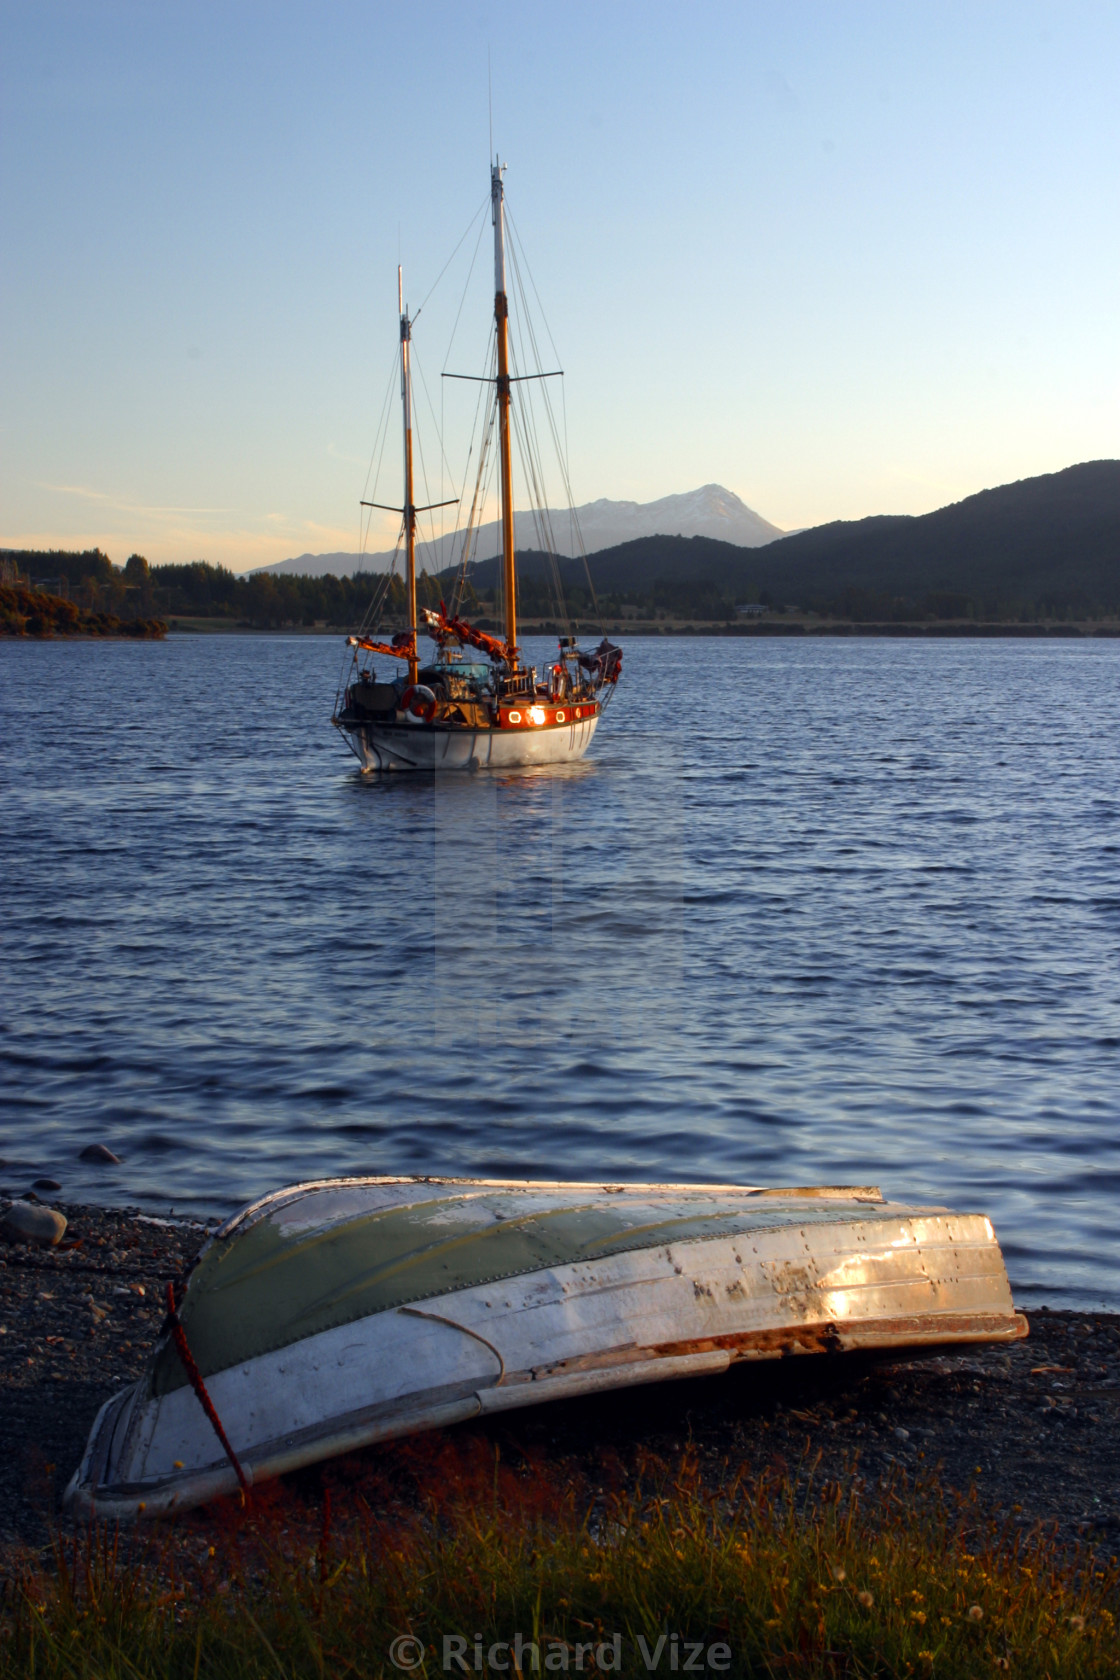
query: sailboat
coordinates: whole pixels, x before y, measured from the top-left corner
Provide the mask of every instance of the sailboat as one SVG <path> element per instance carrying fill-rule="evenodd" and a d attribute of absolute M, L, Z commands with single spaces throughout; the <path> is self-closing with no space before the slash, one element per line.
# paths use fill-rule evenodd
<path fill-rule="evenodd" d="M 398 270 L 404 458 L 403 507 L 387 509 L 402 514 L 407 625 L 385 642 L 369 627 L 346 641 L 351 653 L 332 717 L 365 771 L 504 768 L 573 762 L 586 754 L 621 672 L 622 651 L 604 637 L 593 650 L 582 650 L 573 634 L 559 636 L 557 657 L 543 670 L 528 664 L 519 645 L 511 425 L 512 386 L 536 375 L 511 373 L 503 164 L 491 164 L 490 198 L 494 243 L 494 319 L 497 371 L 486 380 L 492 387 L 500 460 L 502 636 L 464 618 L 457 602 L 418 609 L 416 561 L 417 515 L 454 502 L 416 505 L 414 490 L 411 358 L 412 324 Z M 476 499 L 463 544 L 460 575 L 466 577 Z M 422 662 L 419 647 L 421 620 L 434 646 L 432 657 Z M 397 662 L 392 676 L 379 672 L 377 658 Z"/>

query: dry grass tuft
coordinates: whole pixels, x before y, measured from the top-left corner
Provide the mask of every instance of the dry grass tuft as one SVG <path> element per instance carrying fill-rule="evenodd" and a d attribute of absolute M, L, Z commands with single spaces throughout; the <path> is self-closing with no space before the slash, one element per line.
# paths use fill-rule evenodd
<path fill-rule="evenodd" d="M 774 1677 L 946 1676 L 958 1680 L 1004 1672 L 1041 1679 L 1088 1680 L 1120 1672 L 1118 1576 L 1039 1531 L 1024 1539 L 985 1524 L 975 1502 L 949 1500 L 931 1481 L 910 1489 L 900 1482 L 866 1502 L 855 1485 L 813 1487 L 810 1471 L 749 1481 L 728 1467 L 716 1487 L 687 1452 L 674 1466 L 647 1459 L 636 1487 L 605 1462 L 595 1487 L 537 1461 L 507 1466 L 484 1435 L 429 1438 L 331 1466 L 317 1510 L 302 1504 L 293 1485 L 263 1490 L 251 1513 L 214 1509 L 175 1530 L 137 1537 L 98 1532 L 57 1542 L 53 1568 L 9 1583 L 0 1628 L 0 1674 L 48 1680 L 208 1680 L 396 1675 L 389 1649 L 403 1634 L 417 1640 L 415 1675 L 464 1672 L 444 1665 L 444 1635 L 461 1636 L 467 1670 L 529 1676 L 536 1645 L 541 1672 L 693 1672 Z M 503 1647 L 519 1633 L 525 1642 L 519 1661 Z M 406 1478 L 411 1499 L 397 1498 Z"/>

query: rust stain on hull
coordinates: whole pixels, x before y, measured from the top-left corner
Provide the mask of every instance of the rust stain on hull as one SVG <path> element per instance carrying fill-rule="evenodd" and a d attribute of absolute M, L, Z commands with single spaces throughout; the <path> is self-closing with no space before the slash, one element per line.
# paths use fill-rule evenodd
<path fill-rule="evenodd" d="M 796 1356 L 873 1350 L 1018 1341 L 1028 1335 L 1027 1319 L 1018 1312 L 907 1316 L 841 1324 L 834 1320 L 651 1344 L 629 1344 L 533 1368 L 526 1376 L 505 1380 L 512 1386 L 611 1368 L 624 1370 L 627 1365 L 725 1351 L 732 1363 L 753 1360 L 772 1360 Z"/>
<path fill-rule="evenodd" d="M 1007 1314 L 982 1313 L 946 1315 L 935 1318 L 925 1315 L 881 1319 L 845 1324 L 832 1320 L 703 1338 L 662 1343 L 643 1351 L 642 1357 L 677 1357 L 694 1353 L 727 1349 L 733 1362 L 738 1360 L 783 1358 L 797 1355 L 832 1353 L 881 1348 L 898 1348 L 982 1342 L 1015 1342 L 1028 1336 L 1028 1323 L 1023 1313 Z"/>

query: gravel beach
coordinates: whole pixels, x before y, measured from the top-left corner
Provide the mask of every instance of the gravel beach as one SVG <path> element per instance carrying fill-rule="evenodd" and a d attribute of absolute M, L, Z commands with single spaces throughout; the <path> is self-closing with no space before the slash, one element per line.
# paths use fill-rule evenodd
<path fill-rule="evenodd" d="M 644 1451 L 670 1458 L 690 1443 L 704 1460 L 791 1466 L 819 1453 L 821 1478 L 860 1475 L 870 1482 L 936 1470 L 945 1486 L 963 1492 L 976 1485 L 985 1508 L 1013 1525 L 1055 1524 L 1063 1538 L 1095 1542 L 1107 1556 L 1120 1551 L 1120 1316 L 1042 1310 L 1031 1313 L 1028 1341 L 890 1364 L 853 1356 L 788 1360 L 769 1366 L 740 1367 L 719 1378 L 639 1389 L 529 1410 L 499 1422 L 466 1425 L 501 1443 L 503 1454 L 526 1452 L 587 1460 L 605 1450 L 626 1467 Z M 184 1268 L 208 1232 L 205 1224 L 57 1203 L 69 1224 L 60 1248 L 0 1245 L 0 1553 L 11 1560 L 45 1543 L 99 1405 L 138 1376 L 162 1320 L 165 1283 Z M 300 1495 L 314 1497 L 315 1473 L 303 1473 Z M 398 1449 L 391 1444 L 368 1452 L 389 1459 Z"/>

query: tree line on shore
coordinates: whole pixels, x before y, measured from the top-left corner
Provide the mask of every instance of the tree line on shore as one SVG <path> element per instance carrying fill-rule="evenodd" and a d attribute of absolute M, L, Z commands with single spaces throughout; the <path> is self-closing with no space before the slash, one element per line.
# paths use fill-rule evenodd
<path fill-rule="evenodd" d="M 151 567 L 146 558 L 135 553 L 119 568 L 99 549 L 84 551 L 3 551 L 2 560 L 39 590 L 62 596 L 82 611 L 112 614 L 123 620 L 140 619 L 155 615 L 168 620 L 179 618 L 214 618 L 257 629 L 322 624 L 350 628 L 360 621 L 370 601 L 373 581 L 368 575 L 342 579 L 296 577 L 261 573 L 246 577 L 205 561 Z M 395 579 L 387 610 L 403 612 L 404 587 Z"/>
<path fill-rule="evenodd" d="M 123 568 L 115 567 L 99 549 L 81 553 L 10 551 L 5 556 L 41 590 L 59 593 L 87 613 L 108 613 L 125 620 L 159 616 L 170 621 L 180 618 L 209 618 L 258 629 L 323 626 L 351 630 L 361 623 L 378 580 L 370 573 L 346 577 L 259 573 L 243 577 L 207 561 L 151 566 L 143 556 L 132 555 Z M 736 619 L 736 600 L 715 578 L 702 576 L 692 582 L 655 578 L 647 590 L 612 590 L 596 597 L 581 566 L 561 561 L 564 578 L 559 596 L 545 556 L 532 553 L 519 557 L 519 610 L 523 620 L 633 616 L 725 622 Z M 477 567 L 464 609 L 483 627 L 500 628 L 503 606 L 495 561 Z M 417 584 L 420 604 L 434 607 L 452 595 L 454 571 L 433 575 L 422 572 Z M 388 580 L 384 609 L 385 626 L 399 626 L 405 621 L 404 581 L 396 575 Z"/>
<path fill-rule="evenodd" d="M 89 551 L 6 551 L 3 557 L 16 576 L 36 589 L 38 608 L 7 606 L 8 615 L 36 612 L 60 635 L 81 616 L 85 634 L 120 633 L 96 625 L 202 618 L 259 630 L 326 627 L 353 631 L 368 609 L 376 581 L 370 573 L 347 577 L 260 573 L 245 577 L 204 561 L 151 567 L 143 556 L 132 555 L 122 569 L 97 549 Z M 853 584 L 832 592 L 806 592 L 801 600 L 787 601 L 768 588 L 751 588 L 749 577 L 736 588 L 737 564 L 730 579 L 702 561 L 692 576 L 654 575 L 645 586 L 613 587 L 593 593 L 581 562 L 560 560 L 563 607 L 544 556 L 532 553 L 519 557 L 519 607 L 521 619 L 561 624 L 566 615 L 577 621 L 619 620 L 699 622 L 728 627 L 741 620 L 743 603 L 751 603 L 778 617 L 796 611 L 857 623 L 1032 622 L 1073 617 L 1092 619 L 1115 615 L 1120 602 L 1052 591 L 1035 600 L 934 589 L 908 596 Z M 476 569 L 465 610 L 483 628 L 501 628 L 502 606 L 496 561 L 483 561 Z M 382 624 L 387 628 L 403 626 L 405 610 L 404 582 L 396 575 L 388 581 Z M 421 575 L 417 585 L 420 604 L 434 606 L 450 595 L 454 574 Z M 71 613 L 44 607 L 47 596 L 71 606 Z M 691 539 L 652 539 L 645 546 L 686 543 Z"/>
<path fill-rule="evenodd" d="M 1120 616 L 1120 461 L 1098 461 L 989 490 L 923 516 L 884 516 L 811 528 L 751 549 L 703 537 L 651 536 L 602 551 L 587 562 L 528 551 L 518 555 L 520 616 L 525 620 L 665 620 L 731 626 L 747 605 L 779 616 L 791 610 L 859 624 L 1036 622 Z M 323 626 L 352 630 L 362 622 L 379 579 L 372 573 L 343 577 L 260 572 L 245 577 L 205 561 L 154 566 L 136 553 L 120 568 L 98 549 L 79 552 L 0 551 L 0 570 L 67 598 L 83 611 L 126 619 L 212 618 L 260 629 Z M 501 625 L 500 562 L 490 557 L 473 566 L 465 611 L 485 627 Z M 452 594 L 453 570 L 419 578 L 420 604 L 434 606 Z M 405 610 L 403 582 L 396 576 L 388 582 L 382 626 L 401 628 Z"/>
<path fill-rule="evenodd" d="M 68 599 L 37 588 L 3 581 L 0 585 L 0 636 L 39 639 L 70 636 L 91 637 L 127 637 L 131 639 L 162 639 L 167 633 L 167 624 L 156 617 L 126 616 L 85 608 Z"/>
<path fill-rule="evenodd" d="M 143 556 L 132 554 L 122 569 L 98 549 L 80 552 L 50 551 L 4 551 L 2 557 L 9 571 L 47 595 L 60 596 L 85 613 L 111 614 L 120 620 L 198 618 L 222 620 L 248 628 L 272 629 L 323 626 L 351 630 L 362 621 L 380 578 L 368 573 L 345 577 L 258 573 L 242 577 L 222 566 L 203 561 L 151 566 Z M 454 573 L 432 576 L 423 571 L 417 584 L 420 604 L 435 607 L 450 595 Z M 534 576 L 525 581 L 522 603 L 525 616 L 555 614 L 554 598 Z M 406 591 L 400 575 L 387 580 L 383 622 L 388 626 L 404 624 Z M 484 626 L 500 611 L 500 591 L 494 586 L 470 594 L 469 607 Z M 579 613 L 590 604 L 587 590 L 568 590 L 568 608 Z"/>

